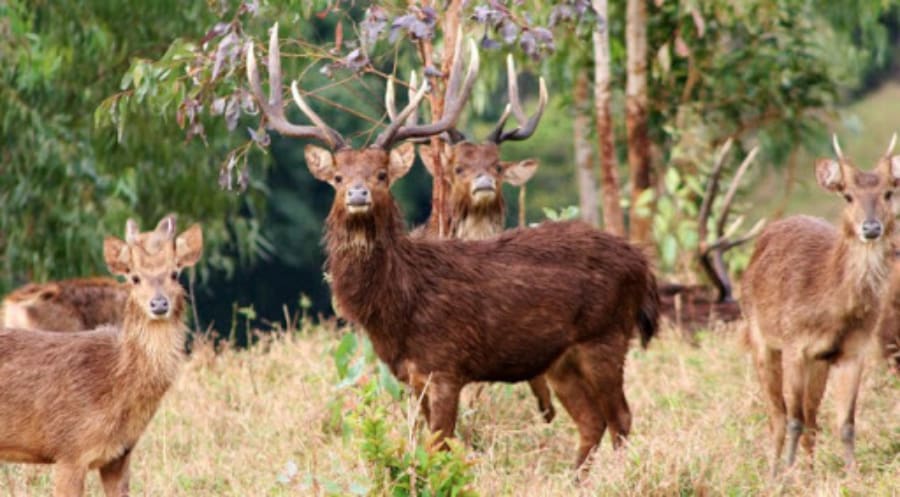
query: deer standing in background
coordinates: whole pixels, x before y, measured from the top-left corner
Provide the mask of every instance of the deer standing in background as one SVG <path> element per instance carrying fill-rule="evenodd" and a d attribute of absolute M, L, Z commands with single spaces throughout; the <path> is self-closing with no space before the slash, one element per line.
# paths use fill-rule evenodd
<path fill-rule="evenodd" d="M 540 92 L 538 107 L 531 119 L 526 116 L 519 100 L 515 69 L 511 54 L 507 59 L 508 94 L 510 101 L 496 126 L 484 143 L 478 144 L 469 141 L 460 133 L 455 130 L 448 134 L 453 143 L 441 145 L 440 153 L 446 166 L 443 177 L 449 188 L 449 236 L 460 240 L 482 240 L 498 234 L 504 230 L 506 214 L 506 205 L 502 192 L 502 181 L 521 187 L 535 174 L 538 164 L 536 160 L 529 159 L 518 162 L 501 161 L 498 148 L 502 142 L 524 140 L 530 137 L 535 131 L 548 99 L 544 78 L 539 79 Z M 538 402 L 539 411 L 548 423 L 553 420 L 555 413 L 546 379 L 542 375 L 529 380 L 529 385 Z M 426 224 L 412 232 L 412 236 L 426 236 L 433 239 L 439 238 L 437 215 L 433 212 Z M 430 174 L 435 175 L 432 148 L 423 144 L 419 149 L 419 155 Z M 512 110 L 520 126 L 511 131 L 504 131 L 505 124 Z M 391 115 L 396 115 L 391 98 L 385 103 Z M 386 95 L 391 96 L 393 92 L 389 89 Z"/>
<path fill-rule="evenodd" d="M 28 284 L 10 293 L 2 301 L 3 328 L 36 329 L 48 331 L 74 331 L 89 330 L 105 324 L 120 325 L 125 301 L 128 294 L 128 287 L 111 278 L 95 278 L 70 279 L 53 282 Z"/>
<path fill-rule="evenodd" d="M 301 126 L 285 122 L 282 108 L 277 30 L 273 29 L 269 50 L 270 98 L 263 97 L 252 44 L 247 45 L 248 80 L 270 125 L 283 134 L 325 141 L 332 150 L 306 145 L 305 160 L 314 177 L 331 185 L 337 191 L 326 224 L 325 245 L 333 292 L 345 318 L 364 327 L 376 353 L 398 379 L 410 385 L 423 400 L 423 413 L 439 444 L 454 434 L 460 391 L 466 384 L 477 381 L 519 382 L 545 372 L 559 398 L 576 423 L 581 437 L 575 465 L 581 467 L 608 427 L 618 448 L 630 431 L 631 416 L 623 390 L 624 362 L 631 330 L 639 326 L 644 337 L 652 336 L 657 329 L 658 301 L 655 279 L 643 252 L 619 238 L 603 233 L 581 222 L 547 223 L 535 228 L 512 230 L 485 241 L 415 239 L 406 233 L 402 216 L 390 192 L 390 185 L 406 174 L 414 160 L 414 148 L 409 142 L 392 149 L 392 145 L 401 139 L 439 134 L 453 126 L 477 72 L 477 50 L 472 46 L 472 60 L 464 84 L 459 83 L 460 56 L 454 64 L 447 89 L 447 112 L 438 122 L 426 125 L 403 124 L 423 98 L 426 84 L 378 137 L 372 147 L 353 150 L 307 106 L 294 82 L 292 86 L 294 101 L 316 126 Z"/>
<path fill-rule="evenodd" d="M 54 497 L 83 496 L 84 479 L 89 470 L 98 469 L 106 496 L 128 495 L 129 465 L 132 451 L 155 412 L 163 396 L 175 379 L 183 358 L 185 331 L 182 321 L 185 294 L 177 279 L 180 271 L 198 262 L 202 251 L 202 233 L 199 225 L 194 225 L 176 238 L 174 218 L 165 218 L 161 224 L 164 230 L 157 233 L 164 241 L 155 252 L 147 250 L 141 242 L 130 243 L 108 236 L 104 242 L 104 257 L 110 272 L 129 277 L 130 287 L 121 327 L 105 326 L 89 331 L 62 333 L 0 328 L 0 376 L 3 380 L 0 397 L 0 461 L 55 464 Z M 137 241 L 134 223 L 129 222 L 126 240 Z"/>
<path fill-rule="evenodd" d="M 895 249 L 891 272 L 888 296 L 884 303 L 881 320 L 879 324 L 878 334 L 882 356 L 887 360 L 889 365 L 896 373 L 900 374 L 900 258 L 900 250 L 896 247 L 900 247 L 900 241 L 895 236 L 894 243 Z"/>
<path fill-rule="evenodd" d="M 841 223 L 837 229 L 822 219 L 805 216 L 793 216 L 769 225 L 761 234 L 743 279 L 742 307 L 748 322 L 748 338 L 753 351 L 755 366 L 767 398 L 771 429 L 774 439 L 773 469 L 776 473 L 787 433 L 787 465 L 794 463 L 798 441 L 813 456 L 817 429 L 816 416 L 830 370 L 833 374 L 839 431 L 848 468 L 855 468 L 855 411 L 865 351 L 873 336 L 880 309 L 887 290 L 893 250 L 890 240 L 894 230 L 894 217 L 890 200 L 900 182 L 900 156 L 891 156 L 896 140 L 895 134 L 888 149 L 871 172 L 859 171 L 842 153 L 835 136 L 833 145 L 838 159 L 818 159 L 815 164 L 816 181 L 827 191 L 839 194 L 846 202 Z"/>

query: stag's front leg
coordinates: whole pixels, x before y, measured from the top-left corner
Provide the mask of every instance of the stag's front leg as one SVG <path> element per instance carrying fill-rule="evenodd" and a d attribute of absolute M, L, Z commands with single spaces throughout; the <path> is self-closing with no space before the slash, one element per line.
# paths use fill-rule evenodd
<path fill-rule="evenodd" d="M 784 350 L 783 391 L 787 416 L 787 467 L 792 466 L 795 460 L 799 440 L 804 430 L 803 406 L 805 383 L 807 372 L 807 361 L 799 350 Z"/>
<path fill-rule="evenodd" d="M 82 497 L 85 477 L 87 471 L 86 467 L 76 464 L 60 462 L 56 464 L 54 475 L 54 488 L 53 497 Z"/>
<path fill-rule="evenodd" d="M 435 445 L 440 448 L 446 448 L 445 438 L 453 437 L 458 410 L 459 397 L 462 386 L 459 382 L 440 378 L 435 375 L 427 391 L 427 395 L 430 414 L 429 425 L 431 432 L 438 434 L 435 440 Z"/>
<path fill-rule="evenodd" d="M 856 404 L 863 366 L 862 357 L 849 357 L 834 364 L 834 372 L 835 400 L 839 431 L 844 450 L 844 457 L 847 470 L 856 470 L 855 449 L 855 414 Z"/>
<path fill-rule="evenodd" d="M 552 403 L 550 390 L 545 375 L 540 375 L 529 380 L 529 385 L 538 402 L 539 409 L 545 421 L 549 423 L 555 418 L 555 410 Z"/>

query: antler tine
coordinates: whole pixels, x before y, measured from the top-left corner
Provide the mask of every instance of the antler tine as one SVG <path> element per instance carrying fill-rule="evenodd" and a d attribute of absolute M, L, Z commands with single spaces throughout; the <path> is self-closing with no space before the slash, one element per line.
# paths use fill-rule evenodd
<path fill-rule="evenodd" d="M 832 141 L 834 150 L 837 156 L 840 160 L 844 160 L 844 156 L 839 144 L 838 139 L 836 133 L 833 133 L 833 139 Z"/>
<path fill-rule="evenodd" d="M 538 107 L 534 115 L 529 118 L 525 115 L 519 96 L 516 71 L 513 58 L 510 53 L 507 57 L 507 73 L 509 104 L 513 114 L 520 126 L 506 133 L 502 132 L 502 123 L 498 123 L 498 127 L 491 134 L 488 139 L 498 144 L 507 140 L 517 141 L 529 138 L 534 132 L 542 116 L 548 97 L 545 81 L 541 76 L 539 80 L 539 100 Z"/>
<path fill-rule="evenodd" d="M 395 102 L 395 87 L 393 77 L 388 78 L 385 94 L 385 106 L 389 119 L 393 122 L 397 120 L 397 112 Z M 417 78 L 415 71 L 411 71 L 408 89 L 408 99 L 411 103 L 415 97 L 418 85 Z M 406 120 L 406 125 L 415 125 L 417 120 L 417 112 L 412 112 Z"/>
<path fill-rule="evenodd" d="M 428 124 L 403 126 L 404 120 L 416 109 L 428 87 L 427 79 L 407 106 L 388 127 L 378 137 L 372 147 L 389 148 L 391 144 L 402 139 L 430 136 L 439 134 L 454 126 L 463 106 L 471 91 L 478 69 L 480 61 L 477 47 L 473 41 L 469 40 L 471 56 L 468 70 L 461 89 L 456 89 L 454 83 L 457 71 L 451 71 L 450 82 L 445 93 L 445 108 L 442 116 L 439 120 Z M 462 64 L 454 64 L 454 68 L 458 69 Z M 461 40 L 461 31 L 457 39 Z"/>
<path fill-rule="evenodd" d="M 892 138 L 885 153 L 885 157 L 890 157 L 896 145 L 897 139 L 897 132 L 893 133 Z"/>
<path fill-rule="evenodd" d="M 278 24 L 274 23 L 271 32 L 269 46 L 269 59 L 270 97 L 266 98 L 263 92 L 258 69 L 253 43 L 249 41 L 246 46 L 247 68 L 248 81 L 252 92 L 270 128 L 285 136 L 301 138 L 313 138 L 325 142 L 332 148 L 340 148 L 345 146 L 345 142 L 339 133 L 326 125 L 304 102 L 303 105 L 298 104 L 306 115 L 311 119 L 316 126 L 299 125 L 289 122 L 284 114 L 283 101 L 281 93 L 281 76 L 280 53 L 278 42 Z"/>
<path fill-rule="evenodd" d="M 491 132 L 486 139 L 491 142 L 498 144 L 502 141 L 501 137 L 503 133 L 503 129 L 511 113 L 512 106 L 508 103 L 505 108 L 495 127 Z"/>

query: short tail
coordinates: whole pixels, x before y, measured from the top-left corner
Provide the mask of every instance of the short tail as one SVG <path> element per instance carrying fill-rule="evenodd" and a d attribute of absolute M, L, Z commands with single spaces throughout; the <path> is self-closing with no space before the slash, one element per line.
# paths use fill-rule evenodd
<path fill-rule="evenodd" d="M 637 322 L 640 334 L 641 344 L 645 349 L 658 330 L 660 306 L 660 301 L 657 282 L 655 276 L 650 272 L 647 279 L 647 286 L 643 301 L 639 310 L 637 318 Z"/>

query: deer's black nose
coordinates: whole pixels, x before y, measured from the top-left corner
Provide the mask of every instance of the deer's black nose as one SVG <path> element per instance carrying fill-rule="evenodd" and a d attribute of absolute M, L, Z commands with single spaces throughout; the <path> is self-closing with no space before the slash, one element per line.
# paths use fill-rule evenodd
<path fill-rule="evenodd" d="M 150 309 L 153 314 L 159 316 L 165 315 L 169 310 L 169 300 L 164 296 L 160 295 L 156 295 L 151 299 L 150 304 Z"/>
<path fill-rule="evenodd" d="M 370 202 L 370 191 L 363 185 L 356 185 L 349 188 L 346 192 L 346 205 L 354 207 L 359 207 L 368 205 Z"/>
<path fill-rule="evenodd" d="M 494 191 L 496 187 L 495 183 L 494 178 L 487 174 L 482 173 L 477 176 L 474 181 L 472 185 L 472 192 L 485 191 Z"/>
<path fill-rule="evenodd" d="M 883 230 L 882 223 L 876 220 L 865 220 L 862 225 L 862 231 L 863 237 L 869 240 L 873 240 L 879 238 L 881 235 Z"/>

